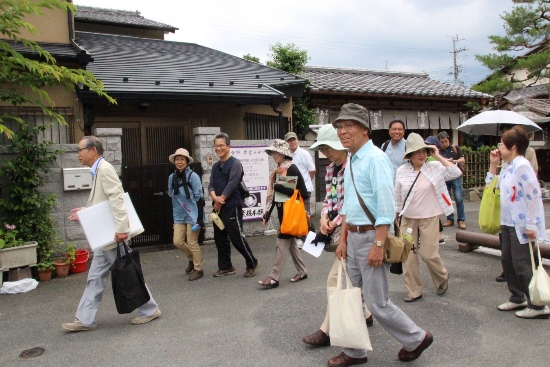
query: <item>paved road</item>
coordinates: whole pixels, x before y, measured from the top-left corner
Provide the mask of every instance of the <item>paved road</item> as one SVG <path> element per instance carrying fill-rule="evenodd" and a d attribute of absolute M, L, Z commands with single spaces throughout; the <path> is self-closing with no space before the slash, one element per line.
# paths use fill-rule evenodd
<path fill-rule="evenodd" d="M 309 279 L 293 285 L 287 280 L 295 274 L 291 261 L 287 262 L 279 289 L 261 290 L 256 283 L 266 275 L 273 261 L 275 237 L 259 237 L 250 238 L 251 247 L 261 262 L 258 275 L 251 279 L 243 278 L 245 264 L 240 256 L 233 255 L 238 274 L 214 279 L 211 274 L 216 270 L 216 251 L 213 245 L 203 246 L 205 278 L 190 283 L 183 274 L 187 261 L 175 250 L 142 253 L 142 258 L 146 279 L 163 313 L 161 318 L 145 325 L 136 326 L 129 323 L 133 315 L 117 315 L 108 283 L 98 318 L 99 328 L 91 332 L 69 333 L 61 329 L 61 324 L 72 320 L 85 283 L 86 274 L 78 274 L 40 284 L 36 290 L 21 295 L 0 295 L 0 366 L 69 366 L 76 367 L 99 366 L 167 366 L 214 367 L 253 366 L 294 367 L 325 366 L 327 361 L 341 350 L 332 347 L 312 349 L 301 343 L 302 336 L 318 328 L 325 312 L 325 281 L 333 258 L 332 254 L 324 253 L 318 260 L 304 253 L 304 258 L 309 271 Z M 417 323 L 434 334 L 435 342 L 418 361 L 407 364 L 411 366 L 485 366 L 548 365 L 550 320 L 522 320 L 509 313 L 497 311 L 496 306 L 507 299 L 506 285 L 494 282 L 494 278 L 500 270 L 499 257 L 478 251 L 466 254 L 458 252 L 455 238 L 456 228 L 445 230 L 447 244 L 441 248 L 441 254 L 450 274 L 449 291 L 442 297 L 437 296 L 425 268 L 421 271 L 426 288 L 423 299 L 408 305 L 401 299 L 407 294 L 400 276 L 391 275 L 390 297 Z M 401 346 L 375 322 L 375 326 L 369 329 L 374 350 L 370 352 L 368 366 L 401 366 L 396 355 Z M 476 229 L 478 203 L 466 203 L 468 229 Z M 27 360 L 18 357 L 21 352 L 32 347 L 43 347 L 47 351 L 41 356 Z"/>

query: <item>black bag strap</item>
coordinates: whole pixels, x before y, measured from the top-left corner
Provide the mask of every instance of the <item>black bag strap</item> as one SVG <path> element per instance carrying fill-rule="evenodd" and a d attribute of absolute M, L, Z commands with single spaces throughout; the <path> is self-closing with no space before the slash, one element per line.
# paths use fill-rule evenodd
<path fill-rule="evenodd" d="M 119 245 L 122 244 L 119 242 L 117 242 L 117 260 L 121 260 L 122 259 L 121 252 L 120 248 L 123 247 L 124 251 L 124 257 L 131 260 L 131 252 L 125 240 L 124 242 L 123 240 L 122 245 L 123 246 Z"/>
<path fill-rule="evenodd" d="M 374 217 L 364 202 L 364 201 L 358 192 L 355 185 L 351 159 L 350 160 L 349 165 L 352 182 L 353 185 L 360 204 L 365 213 L 371 222 L 373 226 L 375 225 L 375 221 Z M 403 205 L 403 209 L 406 202 L 421 172 L 419 172 L 409 190 L 407 194 Z M 398 226 L 394 226 L 396 227 L 395 231 L 397 236 L 398 230 Z"/>
<path fill-rule="evenodd" d="M 382 146 L 381 150 L 384 152 L 386 151 L 388 146 L 391 141 L 391 139 L 386 141 L 385 141 Z"/>

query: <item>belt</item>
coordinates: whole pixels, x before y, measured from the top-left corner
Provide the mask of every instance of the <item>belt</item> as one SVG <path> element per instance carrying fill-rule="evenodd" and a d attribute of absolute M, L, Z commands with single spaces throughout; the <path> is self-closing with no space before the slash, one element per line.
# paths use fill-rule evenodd
<path fill-rule="evenodd" d="M 351 232 L 356 232 L 361 233 L 375 230 L 375 227 L 372 225 L 353 225 L 347 224 L 347 229 Z"/>

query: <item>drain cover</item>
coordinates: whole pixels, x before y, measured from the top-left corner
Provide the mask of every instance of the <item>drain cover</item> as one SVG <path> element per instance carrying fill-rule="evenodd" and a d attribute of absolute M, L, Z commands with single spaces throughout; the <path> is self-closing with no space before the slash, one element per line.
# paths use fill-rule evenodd
<path fill-rule="evenodd" d="M 28 359 L 40 356 L 41 355 L 45 352 L 45 349 L 41 347 L 36 347 L 24 351 L 18 356 L 25 359 Z"/>

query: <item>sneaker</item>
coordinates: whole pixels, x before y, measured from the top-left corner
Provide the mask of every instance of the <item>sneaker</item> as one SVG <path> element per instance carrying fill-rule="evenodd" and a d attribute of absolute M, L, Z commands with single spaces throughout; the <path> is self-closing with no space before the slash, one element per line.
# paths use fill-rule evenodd
<path fill-rule="evenodd" d="M 439 239 L 439 245 L 445 245 L 445 241 L 444 238 L 440 238 L 442 239 Z"/>
<path fill-rule="evenodd" d="M 75 332 L 82 331 L 88 331 L 93 330 L 97 327 L 91 327 L 85 326 L 77 319 L 75 319 L 75 321 L 71 323 L 63 323 L 61 328 L 71 331 Z"/>
<path fill-rule="evenodd" d="M 464 221 L 458 221 L 458 228 L 461 229 L 466 229 L 466 226 Z"/>
<path fill-rule="evenodd" d="M 146 323 L 151 321 L 161 316 L 161 312 L 160 309 L 156 309 L 158 310 L 152 315 L 147 317 L 140 316 L 135 318 L 131 320 L 131 323 L 137 325 Z"/>
<path fill-rule="evenodd" d="M 215 277 L 222 277 L 228 275 L 232 275 L 236 273 L 236 272 L 233 266 L 232 266 L 228 269 L 224 270 L 220 270 L 216 271 L 213 275 Z"/>
<path fill-rule="evenodd" d="M 501 311 L 509 311 L 521 308 L 525 308 L 527 305 L 527 301 L 525 301 L 521 303 L 514 303 L 509 301 L 507 302 L 506 302 L 497 306 L 497 309 Z"/>
<path fill-rule="evenodd" d="M 443 227 L 450 227 L 454 226 L 454 221 L 448 220 L 443 224 Z"/>
<path fill-rule="evenodd" d="M 547 306 L 543 307 L 545 308 L 538 310 L 526 307 L 524 310 L 517 311 L 515 314 L 516 317 L 530 319 L 546 319 L 550 318 L 550 308 Z"/>
<path fill-rule="evenodd" d="M 303 248 L 304 242 L 302 239 L 296 239 L 296 243 L 298 248 L 301 249 Z"/>
<path fill-rule="evenodd" d="M 190 275 L 189 274 L 188 280 L 191 281 L 197 280 L 203 277 L 204 273 L 203 270 L 193 270 Z"/>
<path fill-rule="evenodd" d="M 258 260 L 256 260 L 256 265 L 252 268 L 247 268 L 244 274 L 245 279 L 246 278 L 249 278 L 254 276 L 258 267 L 260 263 L 260 261 Z"/>

